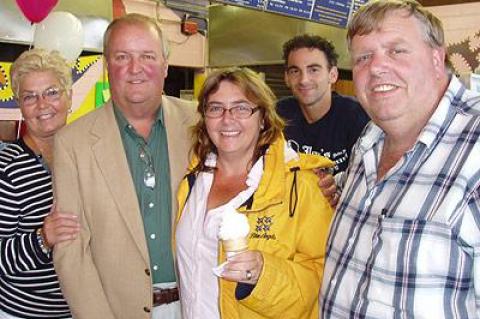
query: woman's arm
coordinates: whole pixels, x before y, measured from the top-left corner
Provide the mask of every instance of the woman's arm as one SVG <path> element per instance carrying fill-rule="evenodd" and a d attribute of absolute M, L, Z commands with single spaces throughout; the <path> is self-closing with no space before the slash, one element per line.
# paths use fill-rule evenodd
<path fill-rule="evenodd" d="M 41 265 L 52 262 L 50 254 L 46 253 L 42 251 L 37 233 L 34 231 L 29 232 L 20 230 L 19 227 L 25 217 L 25 213 L 29 213 L 29 207 L 34 207 L 37 209 L 43 209 L 35 199 L 34 201 L 34 196 L 24 199 L 25 188 L 14 184 L 10 178 L 8 173 L 4 171 L 0 175 L 0 271 L 0 275 L 16 275 L 20 273 L 36 269 Z M 38 223 L 41 227 L 41 222 L 32 219 L 31 223 Z M 38 220 L 42 219 L 39 215 Z M 48 206 L 48 204 L 42 204 Z"/>
<path fill-rule="evenodd" d="M 296 229 L 288 230 L 296 233 L 294 246 L 296 250 L 291 259 L 276 256 L 275 254 L 255 251 L 250 251 L 231 258 L 224 279 L 253 284 L 251 294 L 239 301 L 244 305 L 257 312 L 267 317 L 280 318 L 303 318 L 308 316 L 317 309 L 317 299 L 323 272 L 326 241 L 329 227 L 333 212 L 331 207 L 316 184 L 318 180 L 316 176 L 310 172 L 309 174 L 302 174 L 298 176 L 298 188 L 299 200 L 295 215 L 296 221 L 292 221 L 292 225 L 296 225 Z M 246 269 L 252 273 L 252 280 L 246 280 Z M 257 254 L 261 254 L 262 265 L 259 269 L 260 264 Z M 237 287 L 237 296 L 239 287 L 246 287 L 240 283 Z"/>

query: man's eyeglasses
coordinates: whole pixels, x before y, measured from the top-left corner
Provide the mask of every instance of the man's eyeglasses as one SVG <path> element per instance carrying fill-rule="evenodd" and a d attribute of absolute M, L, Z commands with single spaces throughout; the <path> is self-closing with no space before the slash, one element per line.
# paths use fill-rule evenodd
<path fill-rule="evenodd" d="M 142 161 L 145 165 L 144 174 L 144 178 L 143 176 L 145 186 L 151 189 L 154 189 L 156 184 L 155 171 L 153 163 L 152 157 L 148 149 L 146 149 L 142 144 L 140 147 L 139 156 Z"/>
<path fill-rule="evenodd" d="M 247 103 L 243 103 L 237 104 L 230 108 L 226 108 L 224 105 L 216 103 L 211 103 L 206 106 L 204 113 L 206 117 L 211 118 L 221 118 L 227 110 L 235 119 L 246 119 L 251 117 L 254 113 L 260 109 L 260 107 L 254 107 Z"/>
<path fill-rule="evenodd" d="M 61 97 L 63 93 L 63 90 L 59 88 L 55 87 L 51 87 L 47 89 L 40 93 L 35 92 L 31 92 L 20 95 L 20 101 L 22 105 L 29 106 L 36 104 L 40 98 L 40 96 L 46 101 L 51 103 L 53 102 L 57 102 Z"/>

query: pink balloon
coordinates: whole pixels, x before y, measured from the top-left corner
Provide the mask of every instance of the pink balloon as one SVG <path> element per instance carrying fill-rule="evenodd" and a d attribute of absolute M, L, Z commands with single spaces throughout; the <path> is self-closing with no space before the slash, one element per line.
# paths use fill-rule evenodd
<path fill-rule="evenodd" d="M 16 2 L 19 7 L 24 15 L 29 21 L 33 23 L 37 23 L 43 20 L 50 12 L 58 2 L 58 0 L 16 0 Z"/>

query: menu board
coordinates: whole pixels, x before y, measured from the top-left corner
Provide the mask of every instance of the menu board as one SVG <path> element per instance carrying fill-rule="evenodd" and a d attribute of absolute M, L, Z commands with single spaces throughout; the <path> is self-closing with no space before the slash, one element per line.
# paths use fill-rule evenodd
<path fill-rule="evenodd" d="M 267 0 L 265 10 L 294 16 L 304 18 L 310 19 L 312 10 L 315 0 Z"/>
<path fill-rule="evenodd" d="M 358 10 L 360 6 L 368 2 L 368 0 L 221 0 L 218 2 L 228 3 L 267 11 L 286 15 L 310 20 L 321 23 L 342 27 L 346 27 L 349 18 L 352 13 Z"/>
<path fill-rule="evenodd" d="M 354 0 L 353 8 L 352 9 L 352 13 L 357 11 L 359 7 L 367 3 L 369 1 L 367 0 Z"/>
<path fill-rule="evenodd" d="M 224 0 L 220 2 L 235 4 L 233 5 L 237 5 L 242 6 L 259 9 L 264 9 L 266 0 Z"/>
<path fill-rule="evenodd" d="M 345 27 L 347 23 L 350 11 L 351 5 L 351 1 L 325 0 L 317 0 L 312 15 L 311 19 L 318 22 L 328 24 Z"/>

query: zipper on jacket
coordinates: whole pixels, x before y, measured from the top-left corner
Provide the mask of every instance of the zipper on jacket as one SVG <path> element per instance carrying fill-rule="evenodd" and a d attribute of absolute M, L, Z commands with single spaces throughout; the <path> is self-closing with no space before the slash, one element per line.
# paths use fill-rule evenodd
<path fill-rule="evenodd" d="M 289 217 L 293 217 L 294 216 L 298 201 L 297 177 L 297 172 L 301 169 L 298 167 L 293 167 L 289 169 L 291 170 L 290 171 L 294 173 L 293 182 L 290 191 L 289 212 Z M 292 204 L 293 202 L 293 206 L 292 208 Z"/>

